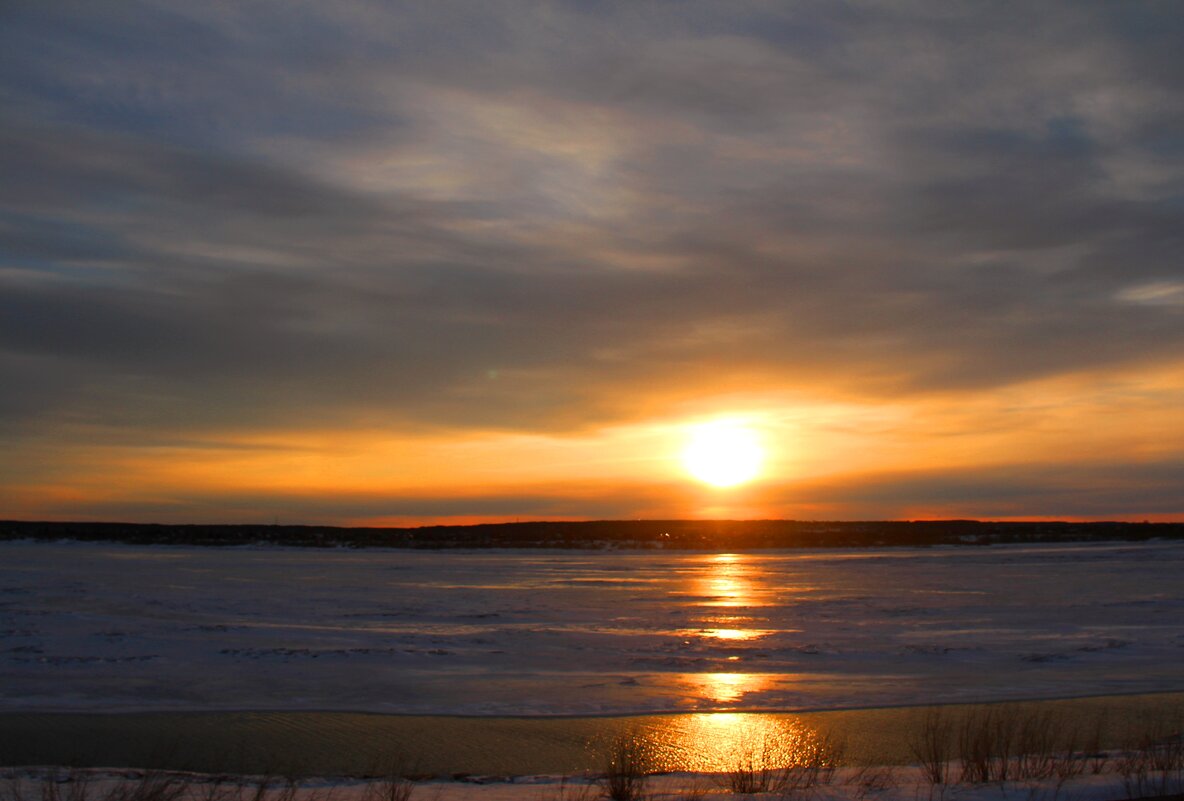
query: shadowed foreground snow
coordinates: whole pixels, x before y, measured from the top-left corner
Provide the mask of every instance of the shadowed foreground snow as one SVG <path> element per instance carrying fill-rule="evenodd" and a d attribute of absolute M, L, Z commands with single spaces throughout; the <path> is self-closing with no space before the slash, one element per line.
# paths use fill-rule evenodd
<path fill-rule="evenodd" d="M 127 770 L 66 771 L 36 768 L 4 771 L 0 794 L 7 801 L 256 801 L 599 801 L 606 798 L 604 780 L 589 776 L 472 777 L 463 781 L 427 780 L 407 783 L 326 778 L 291 780 L 192 774 L 145 774 Z M 795 801 L 1027 801 L 1114 801 L 1143 795 L 1115 772 L 1058 779 L 966 784 L 933 785 L 925 781 L 916 767 L 839 769 L 824 783 L 807 788 L 758 793 L 737 793 L 729 789 L 727 775 L 680 773 L 647 777 L 637 801 L 693 801 L 697 799 Z M 160 782 L 179 779 L 177 790 L 165 789 L 163 796 L 125 794 L 140 781 Z M 1184 789 L 1178 775 L 1166 789 L 1177 794 Z M 260 793 L 257 783 L 267 780 L 271 786 Z"/>

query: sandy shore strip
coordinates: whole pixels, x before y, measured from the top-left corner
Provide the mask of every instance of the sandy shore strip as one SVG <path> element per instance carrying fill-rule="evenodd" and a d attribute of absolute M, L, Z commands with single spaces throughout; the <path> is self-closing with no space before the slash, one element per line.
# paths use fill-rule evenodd
<path fill-rule="evenodd" d="M 384 775 L 394 767 L 432 777 L 574 775 L 602 769 L 607 745 L 624 736 L 643 744 L 655 770 L 666 772 L 720 770 L 732 752 L 746 743 L 775 741 L 787 749 L 806 748 L 819 739 L 843 744 L 843 762 L 855 765 L 901 765 L 916 761 L 910 747 L 912 735 L 934 708 L 953 719 L 987 708 L 1025 715 L 1050 715 L 1061 729 L 1098 733 L 1100 747 L 1120 747 L 1152 719 L 1184 720 L 1184 692 L 979 705 L 886 708 L 795 713 L 739 712 L 601 717 L 516 718 L 382 715 L 341 712 L 195 712 L 104 714 L 7 713 L 0 715 L 0 765 L 113 766 L 259 775 L 344 776 Z"/>

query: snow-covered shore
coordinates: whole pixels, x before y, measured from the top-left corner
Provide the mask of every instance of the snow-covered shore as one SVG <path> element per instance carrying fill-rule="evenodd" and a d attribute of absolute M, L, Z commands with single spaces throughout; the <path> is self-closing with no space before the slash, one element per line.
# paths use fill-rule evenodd
<path fill-rule="evenodd" d="M 605 778 L 589 775 L 490 776 L 453 780 L 431 779 L 409 782 L 328 777 L 282 778 L 278 777 L 148 773 L 126 769 L 65 770 L 60 768 L 0 769 L 0 796 L 9 801 L 600 801 L 608 798 Z M 1184 792 L 1178 773 L 1163 783 L 1140 784 L 1114 770 L 1062 779 L 1054 778 L 981 783 L 930 784 L 915 767 L 838 768 L 824 782 L 805 787 L 783 787 L 755 793 L 733 791 L 727 774 L 678 773 L 649 776 L 637 788 L 637 801 L 918 801 L 1115 801 Z M 176 782 L 154 798 L 153 786 Z M 141 796 L 135 796 L 137 785 L 149 785 Z"/>

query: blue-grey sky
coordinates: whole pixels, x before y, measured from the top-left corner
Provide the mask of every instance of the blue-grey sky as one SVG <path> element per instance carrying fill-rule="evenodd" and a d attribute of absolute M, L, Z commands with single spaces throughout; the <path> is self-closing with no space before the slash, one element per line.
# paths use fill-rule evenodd
<path fill-rule="evenodd" d="M 672 2 L 636 3 L 88 2 L 7 0 L 0 8 L 0 432 L 0 516 L 204 521 L 387 522 L 553 517 L 683 516 L 874 517 L 910 516 L 1184 518 L 1184 6 L 1174 2 Z M 766 467 L 753 484 L 724 492 L 690 483 L 678 470 L 679 431 L 719 416 L 739 419 L 762 436 Z"/>

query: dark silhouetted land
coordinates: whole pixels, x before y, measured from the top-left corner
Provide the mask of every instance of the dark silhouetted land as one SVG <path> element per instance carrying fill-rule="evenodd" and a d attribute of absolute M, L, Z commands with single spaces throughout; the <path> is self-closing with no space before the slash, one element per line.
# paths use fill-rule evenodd
<path fill-rule="evenodd" d="M 398 528 L 283 525 L 184 525 L 83 522 L 0 521 L 0 539 L 107 541 L 135 544 L 177 544 L 223 546 L 262 544 L 307 547 L 495 548 L 663 548 L 689 550 L 792 548 L 850 548 L 896 546 L 969 546 L 1014 543 L 1184 540 L 1184 523 L 1078 522 L 996 522 L 971 520 L 831 522 L 780 520 L 621 520 L 528 522 Z"/>

